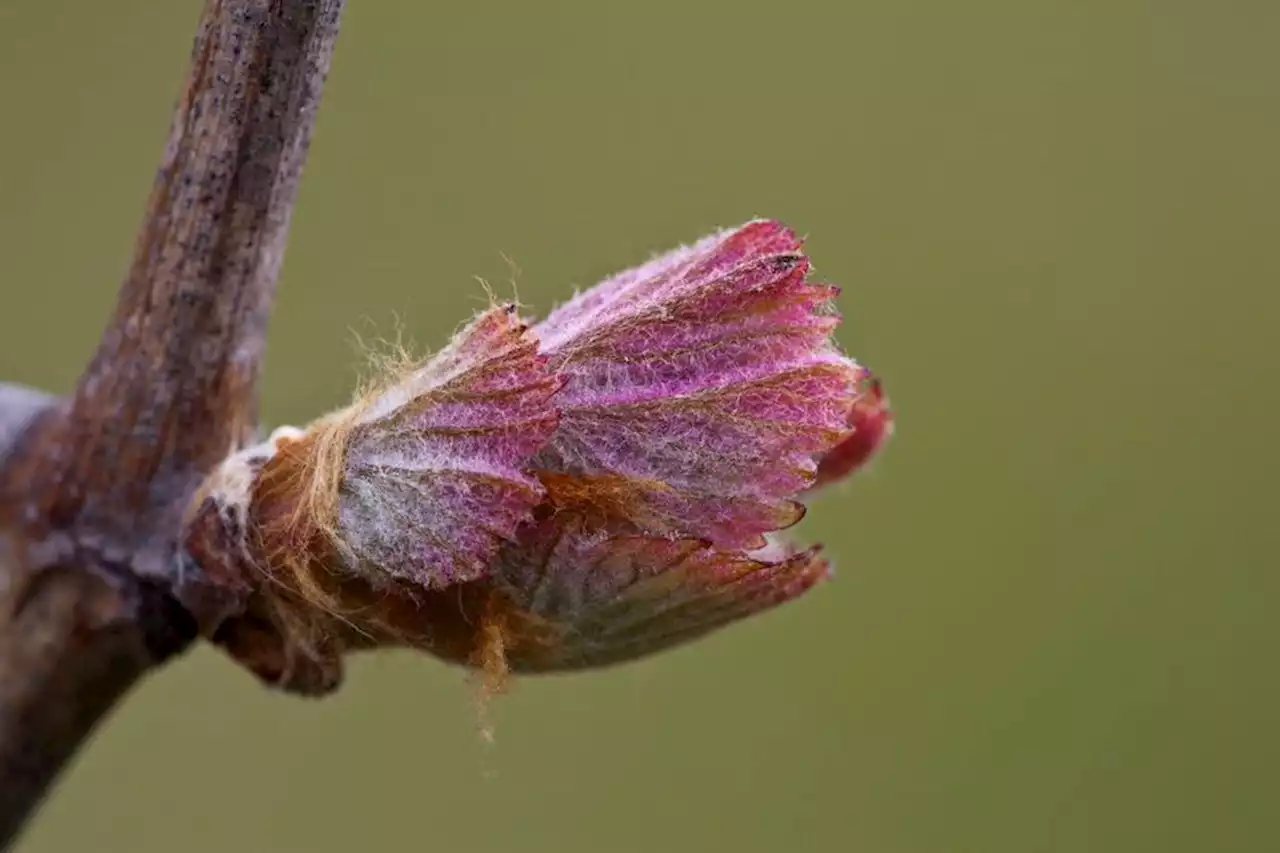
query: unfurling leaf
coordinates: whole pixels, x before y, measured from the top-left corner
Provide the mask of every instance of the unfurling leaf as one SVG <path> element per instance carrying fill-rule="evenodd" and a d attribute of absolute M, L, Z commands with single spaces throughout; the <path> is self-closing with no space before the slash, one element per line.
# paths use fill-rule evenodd
<path fill-rule="evenodd" d="M 238 591 L 234 606 L 205 621 L 205 632 L 266 680 L 300 692 L 324 692 L 337 684 L 346 652 L 402 644 L 491 673 L 540 672 L 594 667 L 630 660 L 683 642 L 801 595 L 828 574 L 818 549 L 785 545 L 776 532 L 797 522 L 816 488 L 844 477 L 867 461 L 891 430 L 892 419 L 878 381 L 834 344 L 836 287 L 808 281 L 810 265 L 794 232 L 775 222 L 758 220 L 656 258 L 578 295 L 530 330 L 510 307 L 489 309 L 464 329 L 446 349 L 362 395 L 352 406 L 230 459 L 210 479 L 189 519 L 186 552 L 194 597 L 212 585 Z"/>
<path fill-rule="evenodd" d="M 349 564 L 377 584 L 387 575 L 433 589 L 484 576 L 500 543 L 509 539 L 545 495 L 540 483 L 526 471 L 527 462 L 553 434 L 559 417 L 550 399 L 560 383 L 549 370 L 533 336 L 510 307 L 490 309 L 463 330 L 447 348 L 418 368 L 354 407 L 339 421 L 347 423 L 341 478 L 336 487 L 336 516 L 330 529 Z"/>

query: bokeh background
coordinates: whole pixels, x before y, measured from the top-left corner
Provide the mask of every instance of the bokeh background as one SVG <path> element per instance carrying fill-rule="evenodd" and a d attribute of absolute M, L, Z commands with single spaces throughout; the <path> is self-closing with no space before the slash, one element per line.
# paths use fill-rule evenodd
<path fill-rule="evenodd" d="M 322 703 L 270 694 L 215 652 L 202 648 L 148 681 L 99 732 L 25 838 L 22 851 L 428 851 L 458 853 L 692 851 L 1018 851 L 1271 851 L 1280 849 L 1276 435 L 1280 250 L 1280 6 L 1272 2 L 650 2 L 426 3 L 412 0 L 351 0 L 303 187 L 272 329 L 263 410 L 270 423 L 300 422 L 344 400 L 356 375 L 355 337 L 404 333 L 429 348 L 485 301 L 480 279 L 538 309 L 650 253 L 758 215 L 782 217 L 807 235 L 820 276 L 845 286 L 843 343 L 883 375 L 899 416 L 898 435 L 874 468 L 815 507 L 799 532 L 829 545 L 839 576 L 803 601 L 680 650 L 606 673 L 523 681 L 492 710 L 496 743 L 480 738 L 472 690 L 460 672 L 406 653 L 355 661 L 342 693 Z M 65 392 L 91 351 L 126 265 L 194 31 L 199 0 L 0 0 L 0 376 Z"/>

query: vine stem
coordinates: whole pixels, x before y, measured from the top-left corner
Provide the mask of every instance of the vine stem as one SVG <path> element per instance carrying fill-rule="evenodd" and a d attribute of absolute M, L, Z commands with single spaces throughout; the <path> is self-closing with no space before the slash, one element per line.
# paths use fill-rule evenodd
<path fill-rule="evenodd" d="M 63 767 L 100 721 L 141 677 L 190 645 L 196 634 L 196 622 L 171 594 L 182 515 L 201 481 L 224 457 L 248 443 L 256 428 L 256 391 L 268 317 L 300 177 L 345 0 L 205 0 L 187 73 L 128 274 L 95 354 L 69 398 L 61 399 L 11 385 L 0 386 L 0 844 L 11 845 Z"/>

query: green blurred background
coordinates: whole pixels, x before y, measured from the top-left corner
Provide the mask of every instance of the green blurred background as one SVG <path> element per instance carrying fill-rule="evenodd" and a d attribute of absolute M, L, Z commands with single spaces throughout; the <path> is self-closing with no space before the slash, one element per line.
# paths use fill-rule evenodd
<path fill-rule="evenodd" d="M 300 422 L 344 400 L 355 376 L 354 335 L 392 334 L 398 322 L 420 346 L 435 346 L 485 298 L 477 277 L 539 309 L 652 252 L 760 214 L 783 218 L 807 234 L 820 276 L 845 286 L 843 342 L 884 377 L 900 418 L 897 437 L 873 469 L 814 508 L 800 532 L 831 547 L 839 577 L 801 602 L 672 653 L 601 674 L 524 681 L 494 709 L 497 743 L 485 746 L 463 674 L 407 653 L 356 661 L 339 696 L 317 703 L 268 693 L 218 654 L 202 648 L 147 682 L 101 730 L 24 840 L 23 851 L 592 851 L 872 851 L 1272 851 L 1280 849 L 1280 687 L 1277 683 L 1276 362 L 1271 336 L 1280 315 L 1280 6 L 1273 2 L 573 2 L 436 4 L 406 0 L 351 0 L 303 186 L 271 334 L 263 404 L 269 422 Z M 90 353 L 124 271 L 193 35 L 200 2 L 0 0 L 0 377 L 65 392 Z"/>

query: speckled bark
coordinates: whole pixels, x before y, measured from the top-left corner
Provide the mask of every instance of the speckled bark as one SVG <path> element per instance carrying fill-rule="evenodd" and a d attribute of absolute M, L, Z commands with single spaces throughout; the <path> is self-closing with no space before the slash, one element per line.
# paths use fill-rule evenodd
<path fill-rule="evenodd" d="M 11 843 L 67 759 L 122 694 L 143 674 L 184 649 L 196 635 L 195 622 L 169 592 L 182 512 L 203 476 L 253 435 L 256 416 L 255 393 L 268 315 L 299 179 L 344 0 L 207 0 L 160 169 L 114 315 L 73 394 L 62 400 L 14 386 L 0 386 L 0 844 Z"/>

